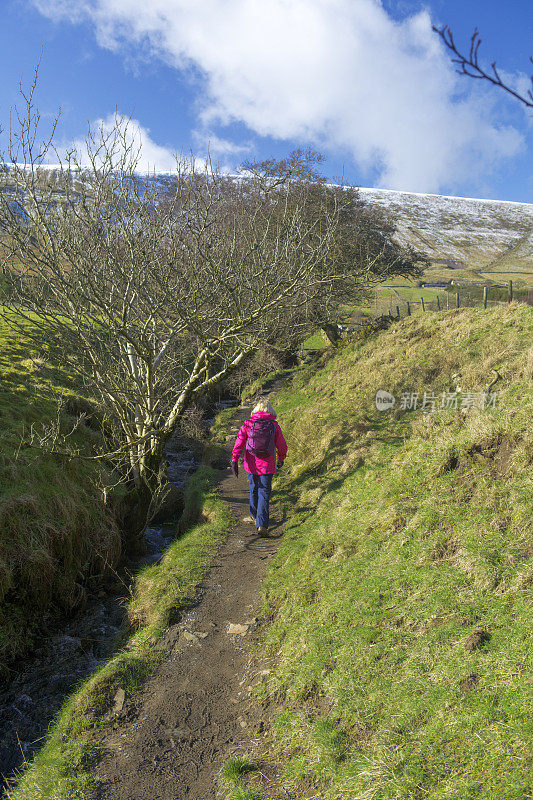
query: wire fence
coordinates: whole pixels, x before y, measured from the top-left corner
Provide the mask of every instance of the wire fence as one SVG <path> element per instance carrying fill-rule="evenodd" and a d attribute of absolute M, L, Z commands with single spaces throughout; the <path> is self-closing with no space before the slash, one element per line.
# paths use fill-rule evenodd
<path fill-rule="evenodd" d="M 398 292 L 392 291 L 390 296 L 377 296 L 373 307 L 367 310 L 375 316 L 387 315 L 398 318 L 426 311 L 438 311 L 464 307 L 477 307 L 486 308 L 496 306 L 503 306 L 514 300 L 527 303 L 533 307 L 533 290 L 526 290 L 514 291 L 512 281 L 507 286 L 485 287 L 458 286 L 454 291 L 447 290 L 431 298 L 421 293 L 418 298 L 414 293 L 408 298 L 402 298 Z"/>

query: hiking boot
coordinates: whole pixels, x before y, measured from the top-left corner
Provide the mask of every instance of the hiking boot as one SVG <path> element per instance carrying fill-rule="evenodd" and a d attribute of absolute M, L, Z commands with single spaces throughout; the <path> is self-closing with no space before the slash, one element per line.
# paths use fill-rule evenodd
<path fill-rule="evenodd" d="M 257 534 L 261 537 L 268 537 L 268 530 L 266 527 L 260 526 L 257 529 Z"/>
<path fill-rule="evenodd" d="M 242 522 L 256 525 L 256 521 L 254 517 L 250 515 L 248 516 L 243 518 L 242 521 Z"/>

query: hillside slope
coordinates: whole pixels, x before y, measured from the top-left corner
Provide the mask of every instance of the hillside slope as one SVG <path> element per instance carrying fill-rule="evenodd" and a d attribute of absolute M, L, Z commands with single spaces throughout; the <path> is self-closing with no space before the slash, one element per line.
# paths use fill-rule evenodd
<path fill-rule="evenodd" d="M 425 252 L 435 264 L 486 271 L 533 273 L 533 204 L 417 193 L 360 187 L 359 191 L 365 201 L 389 212 L 398 228 L 397 238 L 399 242 Z M 60 202 L 64 193 L 59 187 L 57 166 L 49 165 L 41 168 L 38 174 L 42 185 L 53 189 L 55 198 Z M 164 193 L 170 191 L 176 180 L 175 173 L 162 172 L 148 175 L 138 174 L 139 180 L 148 182 Z M 8 165 L 3 174 L 2 191 L 14 195 L 21 189 Z M 71 173 L 75 184 L 81 177 L 74 169 Z"/>
<path fill-rule="evenodd" d="M 533 316 L 529 307 L 512 305 L 485 311 L 467 309 L 408 318 L 366 341 L 350 344 L 301 375 L 277 398 L 276 409 L 289 444 L 286 474 L 278 479 L 277 494 L 287 520 L 283 544 L 266 581 L 264 614 L 269 623 L 263 651 L 270 668 L 260 687 L 258 696 L 274 710 L 266 746 L 251 751 L 255 758 L 281 765 L 284 795 L 267 784 L 264 796 L 335 800 L 527 800 L 533 792 L 533 700 L 531 663 L 533 619 L 533 429 Z M 462 394 L 482 391 L 491 382 L 494 368 L 502 375 L 495 408 L 440 409 L 440 393 L 453 389 L 459 372 Z M 432 392 L 438 397 L 434 413 L 395 408 L 378 412 L 373 399 L 380 387 L 400 398 L 402 392 Z"/>
<path fill-rule="evenodd" d="M 45 343 L 38 349 L 3 320 L 0 325 L 0 678 L 9 662 L 31 648 L 33 635 L 41 626 L 43 612 L 52 608 L 70 611 L 85 600 L 84 582 L 90 574 L 96 579 L 107 567 L 115 564 L 120 553 L 121 539 L 112 503 L 120 498 L 120 490 L 112 493 L 111 501 L 106 505 L 99 485 L 114 483 L 108 469 L 82 457 L 94 455 L 94 444 L 101 438 L 98 432 L 83 424 L 79 425 L 70 442 L 78 450 L 82 458 L 69 458 L 40 449 L 30 436 L 32 426 L 41 433 L 58 415 L 57 401 L 61 397 L 77 397 L 78 388 L 72 374 L 47 362 L 47 347 Z M 76 417 L 59 411 L 63 430 L 74 428 Z"/>
<path fill-rule="evenodd" d="M 398 226 L 398 239 L 403 244 L 408 244 L 427 253 L 431 260 L 441 263 L 454 261 L 456 266 L 486 270 L 496 269 L 513 272 L 528 271 L 533 272 L 533 204 L 485 200 L 362 188 L 361 195 L 367 201 L 391 212 Z"/>

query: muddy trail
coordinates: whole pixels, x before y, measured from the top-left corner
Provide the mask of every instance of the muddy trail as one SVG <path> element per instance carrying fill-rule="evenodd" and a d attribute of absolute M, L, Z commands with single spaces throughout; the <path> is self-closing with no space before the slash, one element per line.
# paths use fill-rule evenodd
<path fill-rule="evenodd" d="M 97 768 L 98 787 L 95 800 L 206 800 L 217 797 L 217 778 L 222 762 L 263 729 L 262 710 L 249 700 L 252 687 L 261 678 L 261 666 L 250 657 L 250 645 L 259 635 L 256 615 L 260 605 L 260 586 L 268 565 L 280 545 L 281 528 L 274 511 L 268 538 L 257 537 L 255 525 L 242 521 L 249 514 L 246 475 L 234 478 L 229 467 L 220 471 L 219 494 L 230 506 L 237 521 L 212 563 L 198 590 L 195 601 L 166 632 L 168 655 L 140 694 L 125 702 L 112 729 L 97 735 L 96 742 L 104 754 Z M 250 412 L 250 407 L 243 407 L 233 419 L 227 438 L 228 460 L 236 432 Z"/>

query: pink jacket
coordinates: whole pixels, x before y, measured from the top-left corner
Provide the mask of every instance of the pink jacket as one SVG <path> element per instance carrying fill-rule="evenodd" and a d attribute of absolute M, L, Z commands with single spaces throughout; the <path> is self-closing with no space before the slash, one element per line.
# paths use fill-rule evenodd
<path fill-rule="evenodd" d="M 279 424 L 277 423 L 273 414 L 265 412 L 256 412 L 248 419 L 243 424 L 237 436 L 233 450 L 231 460 L 238 461 L 241 454 L 244 449 L 253 421 L 262 418 L 274 421 L 275 431 L 275 447 L 277 451 L 280 465 L 283 463 L 287 453 L 287 446 Z M 276 457 L 274 453 L 266 458 L 261 458 L 252 454 L 247 450 L 245 450 L 244 465 L 245 470 L 253 475 L 274 474 L 276 471 Z"/>

